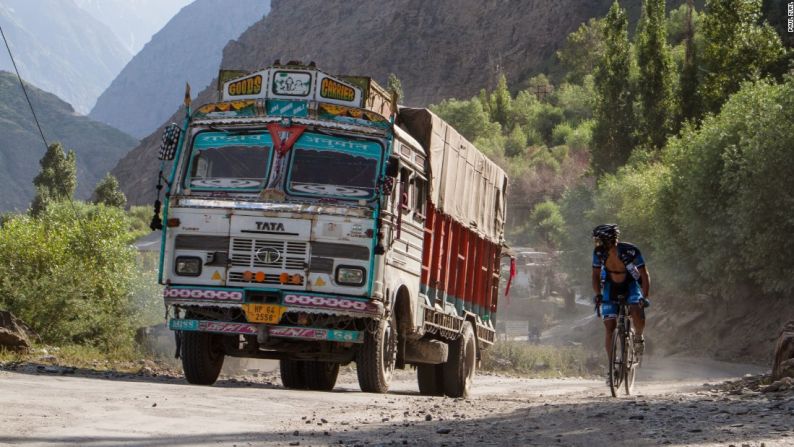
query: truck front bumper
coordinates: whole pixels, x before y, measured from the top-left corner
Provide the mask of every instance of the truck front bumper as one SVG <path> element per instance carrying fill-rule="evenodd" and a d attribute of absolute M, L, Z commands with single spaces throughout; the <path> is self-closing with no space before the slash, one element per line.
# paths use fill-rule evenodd
<path fill-rule="evenodd" d="M 256 289 L 212 288 L 169 286 L 164 289 L 164 301 L 167 306 L 221 308 L 238 308 L 246 317 L 246 322 L 217 321 L 185 318 L 177 318 L 169 320 L 169 329 L 181 331 L 194 331 L 233 334 L 256 335 L 258 339 L 276 338 L 347 343 L 362 343 L 364 332 L 353 330 L 290 325 L 282 315 L 293 314 L 324 315 L 338 317 L 377 319 L 384 315 L 384 307 L 381 302 L 362 298 L 322 294 L 274 290 L 264 291 Z M 257 312 L 252 311 L 254 306 L 266 306 L 269 313 L 276 312 L 277 316 L 271 320 L 256 320 Z M 262 301 L 262 293 L 267 293 L 267 302 Z"/>
<path fill-rule="evenodd" d="M 208 332 L 227 334 L 256 335 L 259 340 L 270 338 L 282 338 L 312 341 L 327 341 L 345 343 L 363 343 L 364 332 L 360 331 L 328 329 L 307 327 L 281 326 L 262 324 L 213 321 L 189 319 L 170 319 L 169 324 L 170 330 Z"/>

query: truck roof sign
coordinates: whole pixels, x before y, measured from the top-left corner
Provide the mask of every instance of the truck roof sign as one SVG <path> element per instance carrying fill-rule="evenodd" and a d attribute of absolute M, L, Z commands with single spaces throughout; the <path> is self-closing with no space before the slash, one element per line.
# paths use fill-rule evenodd
<path fill-rule="evenodd" d="M 274 67 L 261 70 L 228 80 L 223 83 L 221 90 L 221 101 L 226 101 L 250 99 L 297 99 L 323 102 L 354 107 L 364 107 L 364 96 L 362 88 L 313 68 L 300 68 Z"/>

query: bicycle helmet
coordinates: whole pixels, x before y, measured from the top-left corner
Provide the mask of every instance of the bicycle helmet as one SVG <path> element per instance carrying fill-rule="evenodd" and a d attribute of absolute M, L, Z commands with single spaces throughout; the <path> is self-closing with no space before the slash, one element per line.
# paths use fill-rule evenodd
<path fill-rule="evenodd" d="M 620 235 L 620 231 L 617 224 L 602 224 L 597 226 L 593 230 L 592 235 L 594 239 L 598 239 L 604 242 L 611 242 L 617 240 Z"/>

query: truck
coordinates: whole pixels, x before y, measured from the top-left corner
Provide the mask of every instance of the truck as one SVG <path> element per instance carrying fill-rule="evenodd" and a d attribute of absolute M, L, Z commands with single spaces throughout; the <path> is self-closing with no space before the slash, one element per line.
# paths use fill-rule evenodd
<path fill-rule="evenodd" d="M 311 63 L 289 62 L 250 72 L 221 72 L 217 100 L 193 109 L 187 92 L 184 123 L 167 125 L 160 145 L 161 172 L 157 191 L 164 190 L 162 206 L 158 195 L 152 226 L 162 230 L 159 272 L 169 328 L 174 332 L 186 379 L 191 384 L 211 385 L 218 379 L 225 356 L 279 360 L 282 385 L 292 389 L 332 390 L 341 366 L 354 362 L 362 392 L 387 393 L 395 369 L 416 368 L 419 391 L 425 395 L 467 396 L 483 351 L 494 343 L 500 266 L 504 250 L 505 197 L 508 180 L 504 171 L 430 110 L 397 106 L 397 98 L 368 77 L 329 75 Z"/>

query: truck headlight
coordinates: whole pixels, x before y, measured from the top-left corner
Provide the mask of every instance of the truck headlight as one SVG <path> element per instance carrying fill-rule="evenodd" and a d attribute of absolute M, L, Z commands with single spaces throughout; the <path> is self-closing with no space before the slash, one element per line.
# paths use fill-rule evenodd
<path fill-rule="evenodd" d="M 191 257 L 181 256 L 176 258 L 175 267 L 175 271 L 177 275 L 184 276 L 200 276 L 202 268 L 202 259 L 197 257 Z"/>
<path fill-rule="evenodd" d="M 338 266 L 336 272 L 336 282 L 343 285 L 362 286 L 365 281 L 365 269 L 361 267 L 343 266 Z"/>

